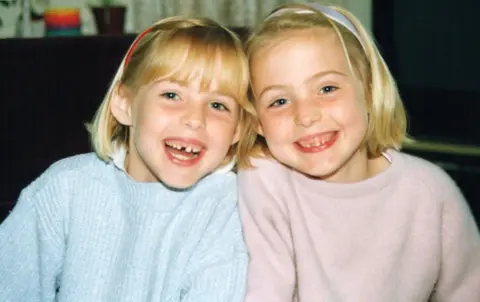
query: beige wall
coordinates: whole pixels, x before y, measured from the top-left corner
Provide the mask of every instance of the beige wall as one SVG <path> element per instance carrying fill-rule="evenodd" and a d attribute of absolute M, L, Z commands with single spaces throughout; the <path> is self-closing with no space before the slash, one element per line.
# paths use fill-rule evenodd
<path fill-rule="evenodd" d="M 338 5 L 344 7 L 353 13 L 361 22 L 367 30 L 367 31 L 372 32 L 372 0 L 315 0 L 313 1 L 322 4 L 327 4 Z M 285 0 L 286 3 L 292 2 L 301 3 L 308 2 L 313 2 L 307 0 Z M 387 1 L 389 0 L 382 0 Z"/>
<path fill-rule="evenodd" d="M 368 31 L 372 32 L 372 0 L 343 0 L 345 7 L 351 11 L 355 16 L 357 16 Z M 382 1 L 386 1 L 388 0 L 384 0 Z"/>

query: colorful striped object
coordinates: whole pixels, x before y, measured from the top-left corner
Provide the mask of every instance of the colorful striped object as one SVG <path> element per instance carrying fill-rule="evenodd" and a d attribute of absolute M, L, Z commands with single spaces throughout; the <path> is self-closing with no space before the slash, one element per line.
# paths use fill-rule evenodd
<path fill-rule="evenodd" d="M 46 36 L 77 36 L 81 35 L 81 25 L 80 10 L 77 8 L 52 8 L 54 9 L 49 9 L 44 12 L 44 17 Z"/>

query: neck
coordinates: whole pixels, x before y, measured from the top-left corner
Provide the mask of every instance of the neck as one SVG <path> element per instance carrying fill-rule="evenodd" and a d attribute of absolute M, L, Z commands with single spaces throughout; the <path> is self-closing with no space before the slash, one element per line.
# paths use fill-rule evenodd
<path fill-rule="evenodd" d="M 358 150 L 351 156 L 343 166 L 332 174 L 322 179 L 328 182 L 345 183 L 353 183 L 362 181 L 373 177 L 377 175 L 386 169 L 390 164 L 386 158 L 381 155 L 375 158 L 369 158 L 366 150 L 367 149 L 363 148 Z"/>
<path fill-rule="evenodd" d="M 126 173 L 134 180 L 138 182 L 148 183 L 149 182 L 160 182 L 147 167 L 142 161 L 142 159 L 139 155 L 134 148 L 130 148 L 125 157 L 124 165 Z"/>

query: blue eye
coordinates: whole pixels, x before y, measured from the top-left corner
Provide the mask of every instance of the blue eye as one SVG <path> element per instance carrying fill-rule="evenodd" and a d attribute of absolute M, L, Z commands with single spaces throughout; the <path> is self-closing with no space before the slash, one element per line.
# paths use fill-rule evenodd
<path fill-rule="evenodd" d="M 269 107 L 277 107 L 285 105 L 289 102 L 287 99 L 281 98 L 283 99 L 278 99 L 273 102 Z"/>
<path fill-rule="evenodd" d="M 213 102 L 209 104 L 210 107 L 216 110 L 223 111 L 229 111 L 227 107 L 223 104 L 218 102 Z"/>
<path fill-rule="evenodd" d="M 334 92 L 339 88 L 334 86 L 333 86 L 329 85 L 331 86 L 326 86 L 321 88 L 320 91 L 321 94 L 328 94 Z"/>
<path fill-rule="evenodd" d="M 162 94 L 161 95 L 161 96 L 167 98 L 167 99 L 178 100 L 179 98 L 178 94 L 173 92 L 166 92 Z"/>

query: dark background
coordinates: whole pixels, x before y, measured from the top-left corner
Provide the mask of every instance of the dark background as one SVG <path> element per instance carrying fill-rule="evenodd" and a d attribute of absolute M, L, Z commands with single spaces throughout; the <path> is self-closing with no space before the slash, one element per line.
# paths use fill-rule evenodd
<path fill-rule="evenodd" d="M 480 149 L 480 129 L 478 116 L 480 115 L 480 46 L 478 16 L 480 1 L 470 0 L 451 1 L 447 0 L 426 1 L 410 0 L 395 1 L 383 0 L 373 0 L 373 32 L 382 53 L 396 79 L 409 116 L 409 132 L 413 138 L 447 144 L 469 145 Z M 480 155 L 467 155 L 460 152 L 422 151 L 405 149 L 405 151 L 428 159 L 442 166 L 454 178 L 466 197 L 480 226 Z"/>
<path fill-rule="evenodd" d="M 419 138 L 435 139 L 440 141 L 480 145 L 480 129 L 476 118 L 480 112 L 480 46 L 478 16 L 480 9 L 480 1 L 470 0 L 422 0 L 403 0 L 399 1 L 373 0 L 373 31 L 387 62 L 397 80 L 411 118 L 410 133 Z"/>
<path fill-rule="evenodd" d="M 20 191 L 56 160 L 79 153 L 90 151 L 88 136 L 83 124 L 89 121 L 102 100 L 116 69 L 134 36 L 100 37 L 25 39 L 0 39 L 0 55 L 1 147 L 0 165 L 3 169 L 0 191 L 0 222 L 12 207 Z M 480 130 L 477 117 L 480 113 L 480 63 L 479 27 L 476 23 L 476 13 L 480 8 L 480 2 L 458 0 L 454 2 L 446 0 L 424 1 L 405 0 L 399 1 L 373 0 L 373 32 L 383 54 L 398 82 L 410 119 L 409 133 L 415 138 L 445 143 L 467 144 L 480 146 Z M 480 191 L 477 187 L 480 182 L 480 156 L 467 155 L 455 152 L 428 151 L 405 149 L 406 152 L 421 156 L 443 166 L 457 182 L 467 198 L 476 217 L 480 218 Z"/>

